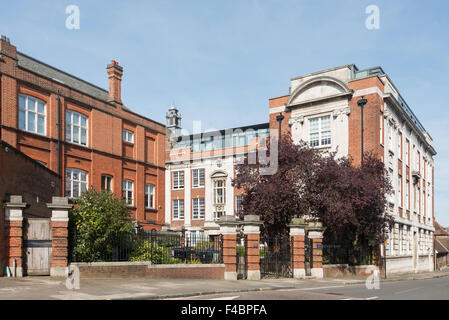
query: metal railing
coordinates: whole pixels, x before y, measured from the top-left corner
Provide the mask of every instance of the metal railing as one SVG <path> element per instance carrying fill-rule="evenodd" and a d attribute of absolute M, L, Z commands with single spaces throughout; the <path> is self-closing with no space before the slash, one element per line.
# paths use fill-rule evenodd
<path fill-rule="evenodd" d="M 72 262 L 136 262 L 140 261 L 145 262 L 150 262 L 154 264 L 199 264 L 222 263 L 222 241 L 220 236 L 212 236 L 192 237 L 188 234 L 160 232 L 153 231 L 151 232 L 140 232 L 136 234 L 120 236 L 108 243 L 102 243 L 96 239 L 85 239 L 81 236 L 75 234 L 71 236 L 69 248 L 69 260 Z"/>
<path fill-rule="evenodd" d="M 323 257 L 323 264 L 338 264 L 361 265 L 369 265 L 373 264 L 374 260 L 374 252 L 372 247 L 366 246 L 351 246 L 351 247 L 339 245 L 334 245 L 326 244 L 328 245 L 323 245 L 323 249 L 322 253 Z"/>

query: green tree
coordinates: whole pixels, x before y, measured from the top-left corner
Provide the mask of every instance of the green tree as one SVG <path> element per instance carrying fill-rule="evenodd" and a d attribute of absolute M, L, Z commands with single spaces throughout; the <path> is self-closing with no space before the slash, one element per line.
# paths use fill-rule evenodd
<path fill-rule="evenodd" d="M 124 200 L 115 198 L 112 193 L 102 192 L 98 192 L 92 189 L 90 189 L 74 199 L 75 206 L 69 213 L 70 221 L 69 225 L 71 237 L 71 246 L 72 256 L 75 261 L 90 262 L 108 259 L 116 259 L 118 245 L 126 252 L 127 246 L 131 246 L 131 242 L 133 230 L 133 223 L 131 219 L 129 210 Z"/>

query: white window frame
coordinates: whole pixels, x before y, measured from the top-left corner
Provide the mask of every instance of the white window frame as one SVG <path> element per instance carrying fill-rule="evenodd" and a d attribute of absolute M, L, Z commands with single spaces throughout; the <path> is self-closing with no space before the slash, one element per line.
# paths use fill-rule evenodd
<path fill-rule="evenodd" d="M 184 220 L 184 200 L 182 199 L 176 199 L 172 201 L 172 214 L 173 220 Z"/>
<path fill-rule="evenodd" d="M 226 179 L 216 179 L 213 181 L 214 185 L 214 204 L 217 204 L 222 205 L 226 204 Z M 222 194 L 220 196 L 218 193 L 219 190 L 222 190 Z M 221 185 L 221 186 L 219 185 L 220 183 Z"/>
<path fill-rule="evenodd" d="M 410 142 L 409 139 L 406 138 L 405 153 L 405 159 L 406 157 L 405 161 L 408 166 L 410 166 L 410 162 L 409 151 Z"/>
<path fill-rule="evenodd" d="M 66 168 L 65 184 L 66 190 L 65 189 L 66 196 L 70 198 L 74 198 L 79 196 L 88 189 L 88 172 L 81 169 L 73 168 Z M 78 194 L 74 195 L 74 186 L 77 185 L 78 187 Z M 85 181 L 81 180 L 82 174 L 86 175 L 85 176 Z M 78 179 L 74 179 L 74 174 L 78 174 Z M 70 184 L 70 188 L 68 191 L 67 184 Z"/>
<path fill-rule="evenodd" d="M 173 186 L 172 190 L 180 190 L 184 189 L 184 186 L 185 178 L 183 169 L 178 171 L 174 171 L 172 172 Z"/>
<path fill-rule="evenodd" d="M 214 220 L 216 221 L 220 219 L 220 217 L 226 215 L 226 212 L 224 211 L 215 211 L 214 214 Z"/>
<path fill-rule="evenodd" d="M 403 160 L 402 153 L 402 141 L 403 137 L 402 136 L 402 132 L 400 131 L 398 131 L 398 147 L 397 145 L 398 149 L 398 159 Z"/>
<path fill-rule="evenodd" d="M 409 188 L 410 184 L 409 180 L 406 180 L 405 197 L 406 198 L 405 202 L 405 206 L 406 210 L 410 210 L 409 199 L 410 195 Z"/>
<path fill-rule="evenodd" d="M 113 192 L 113 177 L 110 175 L 106 174 L 102 174 L 101 177 L 101 190 L 107 192 Z M 107 180 L 109 180 L 110 189 L 107 189 L 107 184 L 105 183 L 104 182 L 105 178 Z M 103 184 L 104 185 L 106 186 L 106 189 L 103 188 Z"/>
<path fill-rule="evenodd" d="M 243 195 L 238 195 L 234 198 L 236 199 L 235 210 L 236 214 L 239 214 L 241 210 L 241 204 L 243 197 Z M 240 201 L 240 206 L 239 204 Z"/>
<path fill-rule="evenodd" d="M 65 114 L 66 118 L 66 123 L 65 138 L 67 142 L 68 142 L 87 147 L 89 145 L 88 128 L 89 124 L 87 116 L 79 112 L 69 109 L 67 109 Z M 75 137 L 74 133 L 76 127 L 79 130 L 77 135 L 78 141 L 77 143 L 74 138 Z M 83 144 L 82 137 L 82 132 L 84 129 L 86 133 L 85 142 Z M 73 116 L 79 116 L 79 120 L 78 123 L 74 123 Z M 83 118 L 85 121 L 85 125 L 82 125 Z M 68 138 L 68 131 L 70 131 L 70 135 Z"/>
<path fill-rule="evenodd" d="M 192 187 L 195 188 L 204 188 L 205 184 L 205 169 L 203 168 L 200 168 L 196 169 L 192 169 Z"/>
<path fill-rule="evenodd" d="M 145 208 L 150 209 L 155 209 L 155 185 L 148 183 L 145 186 Z"/>
<path fill-rule="evenodd" d="M 192 199 L 192 219 L 195 220 L 203 220 L 205 216 L 205 199 L 203 198 L 196 198 Z"/>
<path fill-rule="evenodd" d="M 122 188 L 122 195 L 126 202 L 128 206 L 134 206 L 134 181 L 127 179 L 123 179 Z"/>
<path fill-rule="evenodd" d="M 33 96 L 23 94 L 19 94 L 19 98 L 18 103 L 19 107 L 18 120 L 18 125 L 19 129 L 29 132 L 42 135 L 46 135 L 46 124 L 47 116 L 46 118 L 47 105 L 44 101 Z M 31 114 L 34 116 L 34 130 L 29 129 L 29 123 L 28 121 Z M 39 129 L 39 117 L 43 117 L 43 132 L 39 132 L 38 127 Z M 30 107 L 30 101 L 31 99 L 35 101 L 34 104 L 34 111 Z M 39 113 L 39 103 L 43 104 L 44 111 Z M 23 107 L 20 103 L 21 98 L 25 99 L 25 104 Z M 22 117 L 26 117 L 24 119 L 25 124 L 21 127 L 21 121 Z"/>
<path fill-rule="evenodd" d="M 380 144 L 383 145 L 384 141 L 383 143 L 384 133 L 383 117 L 383 113 L 381 110 L 380 115 Z"/>
<path fill-rule="evenodd" d="M 323 116 L 310 118 L 309 121 L 309 147 L 314 148 L 328 147 L 331 146 L 332 140 L 332 120 L 330 115 L 325 115 Z M 311 138 L 312 134 L 317 134 L 318 132 L 318 144 L 316 145 L 312 145 L 312 140 Z M 317 120 L 318 122 L 318 131 L 316 132 L 312 132 L 312 127 L 311 122 Z M 328 119 L 327 118 L 329 119 L 329 129 L 324 131 L 322 123 L 324 119 Z M 323 141 L 323 137 L 324 133 L 326 133 L 329 132 L 329 142 L 324 144 Z M 316 140 L 315 138 L 314 141 Z"/>
<path fill-rule="evenodd" d="M 398 207 L 402 207 L 401 201 L 402 199 L 402 176 L 398 175 L 397 182 L 398 186 L 397 184 L 398 198 Z"/>
<path fill-rule="evenodd" d="M 131 131 L 126 129 L 123 129 L 122 137 L 124 142 L 131 143 L 129 144 L 134 144 L 134 132 Z"/>

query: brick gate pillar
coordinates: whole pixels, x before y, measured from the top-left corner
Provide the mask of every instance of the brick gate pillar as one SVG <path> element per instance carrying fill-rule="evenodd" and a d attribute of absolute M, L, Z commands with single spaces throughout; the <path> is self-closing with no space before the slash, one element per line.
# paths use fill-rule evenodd
<path fill-rule="evenodd" d="M 69 220 L 68 215 L 68 210 L 73 207 L 68 202 L 68 198 L 64 197 L 52 197 L 52 203 L 47 204 L 47 207 L 52 210 L 51 223 L 52 249 L 52 254 L 50 275 L 56 277 L 66 277 L 68 274 L 68 224 Z"/>
<path fill-rule="evenodd" d="M 305 269 L 305 225 L 304 219 L 294 218 L 289 225 L 290 231 L 290 237 L 292 245 L 292 261 L 293 277 L 296 279 L 301 279 L 305 278 L 306 274 Z"/>
<path fill-rule="evenodd" d="M 322 255 L 322 250 L 323 228 L 321 222 L 310 222 L 307 228 L 308 232 L 308 238 L 313 240 L 313 267 L 311 271 L 312 276 L 319 278 L 323 278 Z"/>
<path fill-rule="evenodd" d="M 12 195 L 9 202 L 5 203 L 5 231 L 6 253 L 6 263 L 13 277 L 23 277 L 23 210 L 26 206 L 26 203 L 22 202 L 22 196 Z"/>
<path fill-rule="evenodd" d="M 245 245 L 245 250 L 247 265 L 247 280 L 261 280 L 260 267 L 260 251 L 259 247 L 260 237 L 260 226 L 262 223 L 258 215 L 244 215 L 244 233 L 247 238 Z"/>
<path fill-rule="evenodd" d="M 223 262 L 225 265 L 225 280 L 237 280 L 237 259 L 236 254 L 237 236 L 237 232 L 236 230 L 238 223 L 236 220 L 235 216 L 225 215 L 219 218 L 221 219 L 217 222 L 220 227 L 220 232 L 223 237 Z"/>

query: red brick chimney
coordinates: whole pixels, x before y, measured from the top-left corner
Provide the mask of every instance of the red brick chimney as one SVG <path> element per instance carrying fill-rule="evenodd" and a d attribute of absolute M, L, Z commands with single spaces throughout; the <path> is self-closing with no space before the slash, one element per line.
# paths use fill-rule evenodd
<path fill-rule="evenodd" d="M 109 101 L 111 102 L 115 102 L 121 104 L 122 104 L 121 97 L 121 83 L 123 72 L 123 67 L 120 66 L 117 61 L 112 60 L 111 64 L 108 64 L 107 69 L 109 81 Z"/>
<path fill-rule="evenodd" d="M 17 50 L 15 46 L 11 44 L 9 38 L 3 35 L 0 35 L 0 60 L 4 61 L 6 57 L 10 58 L 14 60 L 17 60 Z"/>

